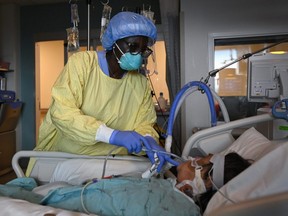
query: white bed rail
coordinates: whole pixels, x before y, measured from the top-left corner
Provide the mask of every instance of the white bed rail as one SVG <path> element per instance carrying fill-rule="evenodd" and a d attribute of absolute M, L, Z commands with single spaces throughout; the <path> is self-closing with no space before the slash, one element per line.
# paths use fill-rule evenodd
<path fill-rule="evenodd" d="M 138 156 L 121 155 L 113 156 L 115 155 L 105 156 L 96 156 L 80 155 L 61 152 L 56 152 L 46 151 L 48 152 L 40 151 L 19 151 L 13 156 L 12 161 L 12 166 L 14 170 L 17 177 L 25 177 L 23 170 L 19 164 L 19 160 L 22 158 L 28 158 L 45 159 L 50 160 L 52 164 L 53 162 L 52 168 L 56 167 L 58 163 L 67 159 L 93 159 L 106 160 L 104 159 L 113 160 L 118 160 L 146 162 L 149 160 L 147 158 Z"/>
<path fill-rule="evenodd" d="M 254 124 L 271 120 L 275 119 L 274 118 L 271 114 L 261 114 L 263 115 L 259 115 L 246 118 L 228 122 L 223 124 L 218 125 L 214 127 L 207 128 L 199 131 L 194 134 L 187 140 L 182 153 L 182 158 L 187 159 L 187 158 L 190 154 L 191 149 L 194 148 L 198 148 L 201 152 L 205 154 L 205 149 L 209 148 L 213 151 L 217 146 L 218 150 L 219 148 L 218 144 L 222 144 L 222 148 L 224 149 L 226 148 L 227 140 L 230 133 L 231 135 L 231 130 L 237 128 Z M 208 141 L 212 141 L 214 142 L 207 143 L 207 139 L 204 146 L 201 142 L 207 138 L 211 139 Z M 210 151 L 209 153 L 215 153 Z M 212 146 L 215 145 L 215 148 Z M 218 142 L 217 144 L 215 143 Z"/>

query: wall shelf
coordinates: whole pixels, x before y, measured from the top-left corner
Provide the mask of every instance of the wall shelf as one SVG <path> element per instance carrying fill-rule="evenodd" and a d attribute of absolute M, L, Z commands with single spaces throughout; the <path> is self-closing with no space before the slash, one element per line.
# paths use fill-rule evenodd
<path fill-rule="evenodd" d="M 0 68 L 0 73 L 13 72 L 15 71 L 13 70 L 8 70 Z"/>

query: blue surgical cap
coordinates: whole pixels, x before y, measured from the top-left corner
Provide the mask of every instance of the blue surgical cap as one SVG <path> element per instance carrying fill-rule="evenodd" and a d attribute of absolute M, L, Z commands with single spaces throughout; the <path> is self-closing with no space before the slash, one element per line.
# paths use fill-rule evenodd
<path fill-rule="evenodd" d="M 108 25 L 102 37 L 102 46 L 107 50 L 111 50 L 115 42 L 120 39 L 132 36 L 144 36 L 149 37 L 148 46 L 152 46 L 155 42 L 157 37 L 157 31 L 156 27 L 152 21 L 144 16 L 136 13 L 130 12 L 121 12 L 113 16 Z"/>

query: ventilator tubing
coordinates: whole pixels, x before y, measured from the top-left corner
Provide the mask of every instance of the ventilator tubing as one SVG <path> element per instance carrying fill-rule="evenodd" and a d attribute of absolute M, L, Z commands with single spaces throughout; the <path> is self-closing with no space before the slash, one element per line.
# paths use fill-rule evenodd
<path fill-rule="evenodd" d="M 168 122 L 167 133 L 167 137 L 165 141 L 165 149 L 167 152 L 171 152 L 172 139 L 173 125 L 176 115 L 182 103 L 187 96 L 193 92 L 197 90 L 200 90 L 205 92 L 207 97 L 210 109 L 211 119 L 211 125 L 212 127 L 217 125 L 217 118 L 215 109 L 213 96 L 209 87 L 204 83 L 200 81 L 192 81 L 183 86 L 182 88 L 177 94 L 170 110 L 170 116 Z"/>

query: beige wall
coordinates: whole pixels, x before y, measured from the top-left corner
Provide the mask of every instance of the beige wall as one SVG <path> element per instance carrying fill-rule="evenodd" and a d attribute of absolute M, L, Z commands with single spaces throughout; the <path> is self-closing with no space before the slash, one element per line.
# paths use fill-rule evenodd
<path fill-rule="evenodd" d="M 156 60 L 157 64 L 155 65 L 153 62 L 152 57 L 149 57 L 148 61 L 148 65 L 147 67 L 150 71 L 151 76 L 151 81 L 153 85 L 155 93 L 157 98 L 159 97 L 160 92 L 164 92 L 163 93 L 165 99 L 169 99 L 169 93 L 168 88 L 166 82 L 166 56 L 165 45 L 164 41 L 157 41 L 155 45 L 155 52 Z M 152 72 L 156 69 L 158 73 L 154 73 Z M 155 103 L 156 101 L 155 96 L 153 99 Z"/>

